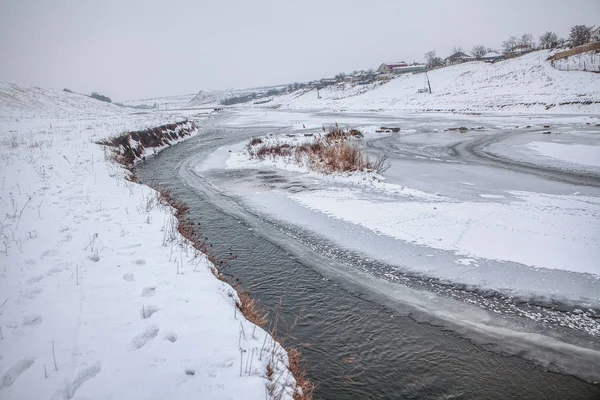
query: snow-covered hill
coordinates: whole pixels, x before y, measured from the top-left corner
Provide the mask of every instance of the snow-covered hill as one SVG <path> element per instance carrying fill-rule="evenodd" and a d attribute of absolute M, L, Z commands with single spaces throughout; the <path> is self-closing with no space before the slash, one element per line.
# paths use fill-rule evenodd
<path fill-rule="evenodd" d="M 173 211 L 152 188 L 125 180 L 125 170 L 111 160 L 112 153 L 96 142 L 123 133 L 183 120 L 182 115 L 164 112 L 141 114 L 77 94 L 6 84 L 0 85 L 0 323 L 0 399 L 147 399 L 151 398 L 264 399 L 266 390 L 291 400 L 296 382 L 287 369 L 288 355 L 271 336 L 236 312 L 236 292 L 231 286 L 215 278 L 211 270 L 212 263 L 179 234 Z M 269 378 L 282 376 L 277 382 Z"/>
<path fill-rule="evenodd" d="M 427 88 L 426 74 L 420 73 L 401 75 L 386 83 L 368 85 L 340 84 L 330 86 L 319 91 L 303 89 L 283 96 L 277 96 L 268 106 L 278 106 L 285 109 L 296 109 L 364 111 L 450 111 L 473 112 L 495 111 L 518 112 L 565 112 L 600 113 L 600 74 L 577 71 L 563 71 L 553 68 L 547 59 L 553 52 L 544 50 L 530 53 L 523 56 L 495 63 L 473 62 L 432 70 L 428 74 L 433 93 L 417 93 L 419 89 Z"/>
<path fill-rule="evenodd" d="M 53 117 L 69 115 L 74 116 L 95 116 L 127 113 L 131 110 L 125 110 L 121 107 L 110 103 L 100 101 L 81 94 L 49 89 L 0 82 L 0 116 L 31 117 L 35 116 L 38 117 L 44 116 Z"/>
<path fill-rule="evenodd" d="M 223 106 L 223 102 L 237 98 L 246 98 L 250 99 L 248 103 L 252 104 L 254 99 L 250 95 L 256 95 L 257 97 L 261 97 L 265 95 L 270 91 L 279 90 L 284 86 L 272 86 L 268 87 L 262 87 L 243 89 L 210 90 L 200 90 L 187 105 L 187 107 L 219 107 Z"/>
<path fill-rule="evenodd" d="M 156 105 L 158 109 L 178 109 L 186 106 L 197 94 L 186 94 L 184 95 L 179 95 L 159 97 L 143 99 L 135 100 L 131 100 L 123 102 L 124 105 L 129 106 L 136 106 L 140 105 L 152 107 Z"/>

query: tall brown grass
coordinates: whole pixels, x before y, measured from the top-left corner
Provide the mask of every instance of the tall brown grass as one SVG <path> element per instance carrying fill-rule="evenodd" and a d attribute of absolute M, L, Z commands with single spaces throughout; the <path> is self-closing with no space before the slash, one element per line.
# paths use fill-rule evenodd
<path fill-rule="evenodd" d="M 276 142 L 270 143 L 259 142 L 254 138 L 250 140 L 246 147 L 247 151 L 251 158 L 263 159 L 268 158 L 274 159 L 285 158 L 301 165 L 305 165 L 313 171 L 325 174 L 345 172 L 373 171 L 381 175 L 391 166 L 386 155 L 382 156 L 373 161 L 360 150 L 355 144 L 351 143 L 351 138 L 363 136 L 357 129 L 345 130 L 336 125 L 331 127 L 325 135 L 314 139 L 314 142 L 296 145 Z"/>

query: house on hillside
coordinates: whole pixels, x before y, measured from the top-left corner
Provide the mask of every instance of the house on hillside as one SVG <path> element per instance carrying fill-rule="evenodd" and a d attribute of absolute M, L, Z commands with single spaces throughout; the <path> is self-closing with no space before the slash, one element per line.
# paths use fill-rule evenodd
<path fill-rule="evenodd" d="M 504 59 L 504 56 L 496 52 L 492 51 L 490 51 L 480 58 L 480 60 L 486 62 L 491 63 Z"/>
<path fill-rule="evenodd" d="M 423 64 L 413 63 L 413 64 L 405 66 L 397 67 L 392 68 L 392 73 L 397 74 L 409 73 L 420 72 L 424 72 L 428 70 L 428 66 L 427 64 Z"/>
<path fill-rule="evenodd" d="M 474 57 L 468 55 L 462 52 L 457 52 L 452 55 L 446 58 L 445 61 L 445 65 L 447 66 L 454 65 L 475 60 Z"/>
<path fill-rule="evenodd" d="M 590 42 L 600 42 L 600 25 L 593 29 L 592 30 L 590 36 Z"/>
<path fill-rule="evenodd" d="M 507 55 L 509 57 L 516 57 L 525 54 L 534 50 L 534 48 L 529 45 L 519 45 L 512 47 L 510 51 Z"/>
<path fill-rule="evenodd" d="M 393 73 L 393 69 L 396 68 L 404 67 L 408 66 L 408 64 L 402 61 L 400 62 L 384 63 L 380 65 L 380 66 L 377 71 L 381 73 Z"/>

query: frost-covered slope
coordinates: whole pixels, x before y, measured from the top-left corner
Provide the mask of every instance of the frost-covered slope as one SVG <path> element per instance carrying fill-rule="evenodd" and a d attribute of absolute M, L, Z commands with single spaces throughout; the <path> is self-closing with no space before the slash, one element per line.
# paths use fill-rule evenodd
<path fill-rule="evenodd" d="M 47 116 L 52 117 L 68 115 L 107 115 L 126 112 L 123 108 L 112 104 L 93 99 L 84 95 L 49 89 L 0 82 L 0 115 L 5 116 L 18 116 L 22 117 L 41 116 Z"/>
<path fill-rule="evenodd" d="M 243 89 L 210 90 L 200 90 L 187 105 L 187 107 L 211 107 L 215 106 L 219 107 L 223 106 L 222 102 L 226 100 L 241 97 L 245 97 L 253 94 L 260 96 L 267 94 L 271 90 L 276 90 L 281 88 L 281 86 L 273 86 L 269 87 L 262 87 Z M 252 104 L 251 100 L 248 104 Z"/>
<path fill-rule="evenodd" d="M 156 103 L 158 109 L 177 109 L 185 107 L 197 94 L 186 94 L 184 95 L 178 95 L 161 97 L 142 99 L 125 101 L 123 104 L 129 106 L 134 106 L 141 105 L 153 107 Z"/>
<path fill-rule="evenodd" d="M 318 95 L 315 89 L 302 93 L 298 92 L 276 98 L 269 106 L 279 105 L 283 108 L 296 109 L 325 109 L 359 111 L 396 110 L 504 111 L 519 112 L 535 112 L 548 110 L 552 112 L 572 112 L 593 113 L 600 112 L 600 74 L 576 71 L 561 71 L 554 68 L 546 60 L 552 53 L 548 51 L 536 51 L 520 57 L 491 64 L 480 62 L 473 62 L 432 70 L 428 74 L 433 94 L 416 92 L 427 87 L 426 74 L 408 74 L 399 76 L 387 83 L 368 87 L 344 85 L 331 86 L 321 90 Z"/>
<path fill-rule="evenodd" d="M 290 400 L 296 383 L 287 369 L 288 359 L 284 350 L 267 332 L 249 322 L 236 309 L 237 294 L 231 286 L 213 277 L 210 261 L 179 234 L 173 212 L 153 189 L 125 180 L 123 168 L 111 161 L 111 152 L 95 142 L 126 132 L 180 121 L 182 116 L 171 113 L 124 114 L 120 108 L 81 96 L 13 85 L 3 85 L 0 91 L 2 108 L 0 114 L 0 259 L 0 399 L 193 399 L 264 399 L 266 388 Z M 269 380 L 266 365 L 270 366 L 278 381 Z"/>

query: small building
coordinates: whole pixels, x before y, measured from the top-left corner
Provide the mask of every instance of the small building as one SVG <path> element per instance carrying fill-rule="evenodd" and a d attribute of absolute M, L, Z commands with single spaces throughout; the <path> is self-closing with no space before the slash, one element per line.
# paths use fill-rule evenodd
<path fill-rule="evenodd" d="M 415 63 L 410 65 L 398 67 L 394 67 L 391 72 L 395 74 L 411 73 L 418 72 L 424 72 L 428 70 L 428 65 L 426 64 L 419 64 Z"/>
<path fill-rule="evenodd" d="M 380 66 L 377 71 L 381 73 L 393 73 L 393 69 L 396 68 L 404 67 L 408 66 L 408 64 L 402 61 L 400 62 L 384 63 L 380 65 Z"/>
<path fill-rule="evenodd" d="M 591 43 L 596 42 L 600 42 L 600 25 L 595 28 L 591 30 L 590 37 L 590 41 Z"/>
<path fill-rule="evenodd" d="M 474 57 L 468 55 L 462 52 L 456 52 L 450 56 L 445 59 L 445 65 L 447 66 L 454 65 L 475 60 Z"/>
<path fill-rule="evenodd" d="M 533 49 L 534 48 L 528 45 L 518 45 L 513 47 L 512 47 L 508 56 L 513 57 L 519 56 L 527 53 L 532 51 Z"/>
<path fill-rule="evenodd" d="M 480 58 L 479 60 L 490 63 L 504 59 L 504 57 L 500 54 L 496 52 L 492 51 L 490 51 Z"/>

